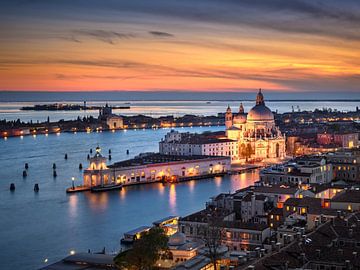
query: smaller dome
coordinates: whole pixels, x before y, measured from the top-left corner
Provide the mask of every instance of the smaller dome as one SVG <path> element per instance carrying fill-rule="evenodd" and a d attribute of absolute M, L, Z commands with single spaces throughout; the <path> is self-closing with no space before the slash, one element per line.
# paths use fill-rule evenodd
<path fill-rule="evenodd" d="M 247 119 L 246 114 L 242 113 L 243 114 L 237 114 L 236 117 L 235 115 L 233 120 L 234 124 L 242 124 L 246 123 Z"/>
<path fill-rule="evenodd" d="M 177 232 L 171 236 L 170 237 L 168 243 L 168 245 L 173 246 L 177 246 L 184 245 L 186 242 L 186 238 L 185 234 L 184 234 L 180 232 Z"/>

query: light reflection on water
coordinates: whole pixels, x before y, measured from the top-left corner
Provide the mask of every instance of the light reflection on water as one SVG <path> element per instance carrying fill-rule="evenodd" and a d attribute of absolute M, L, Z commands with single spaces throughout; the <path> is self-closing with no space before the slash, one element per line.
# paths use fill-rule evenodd
<path fill-rule="evenodd" d="M 177 209 L 176 204 L 177 204 L 176 197 L 176 184 L 172 184 L 170 185 L 169 194 L 169 204 L 171 213 L 174 215 L 177 213 Z"/>
<path fill-rule="evenodd" d="M 0 260 L 7 269 L 36 269 L 44 266 L 44 258 L 48 258 L 51 263 L 64 257 L 73 249 L 77 251 L 99 251 L 105 246 L 108 251 L 115 251 L 120 248 L 119 241 L 124 232 L 142 225 L 149 225 L 154 221 L 169 215 L 178 215 L 183 216 L 202 209 L 209 198 L 223 192 L 232 192 L 253 183 L 257 178 L 257 173 L 227 176 L 175 184 L 152 184 L 140 186 L 131 186 L 105 193 L 91 193 L 65 194 L 66 188 L 71 186 L 71 177 L 75 177 L 76 185 L 80 184 L 82 173 L 78 168 L 79 164 L 87 165 L 86 157 L 90 148 L 95 148 L 98 142 L 105 154 L 111 148 L 114 161 L 130 158 L 142 152 L 156 151 L 158 147 L 157 143 L 169 130 L 161 129 L 156 131 L 144 130 L 123 132 L 83 133 L 74 134 L 62 133 L 60 137 L 55 135 L 18 138 L 10 138 L 6 141 L 0 141 L 0 146 L 4 155 L 0 156 L 2 167 L 0 171 L 0 228 L 0 241 L 5 248 L 0 254 Z M 22 173 L 25 162 L 29 162 L 28 178 L 22 179 Z M 58 177 L 52 178 L 52 163 L 56 163 Z M 14 193 L 9 192 L 9 183 L 15 183 L 16 189 Z M 37 194 L 33 189 L 35 183 L 39 184 L 40 190 Z M 214 127 L 206 130 L 218 131 L 222 128 Z M 194 132 L 206 131 L 204 129 L 192 128 Z M 64 159 L 64 153 L 68 153 L 68 160 Z M 126 155 L 126 149 L 130 149 L 130 155 Z M 183 128 L 184 133 L 191 129 Z"/>

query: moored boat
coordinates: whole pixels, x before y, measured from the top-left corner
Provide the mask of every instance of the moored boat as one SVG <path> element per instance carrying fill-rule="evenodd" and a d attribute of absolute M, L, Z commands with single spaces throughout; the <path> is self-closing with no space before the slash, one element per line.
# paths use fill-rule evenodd
<path fill-rule="evenodd" d="M 103 185 L 95 186 L 91 187 L 91 192 L 98 192 L 114 190 L 118 189 L 122 189 L 122 185 L 120 184 L 109 184 L 107 185 Z"/>

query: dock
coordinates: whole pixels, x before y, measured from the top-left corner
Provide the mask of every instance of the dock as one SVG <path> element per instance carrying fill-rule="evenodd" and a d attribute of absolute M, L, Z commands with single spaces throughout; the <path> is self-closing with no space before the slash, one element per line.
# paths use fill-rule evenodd
<path fill-rule="evenodd" d="M 74 187 L 75 188 L 71 187 L 66 189 L 66 193 L 75 193 L 79 192 L 90 191 L 90 187 L 82 186 L 78 186 Z"/>

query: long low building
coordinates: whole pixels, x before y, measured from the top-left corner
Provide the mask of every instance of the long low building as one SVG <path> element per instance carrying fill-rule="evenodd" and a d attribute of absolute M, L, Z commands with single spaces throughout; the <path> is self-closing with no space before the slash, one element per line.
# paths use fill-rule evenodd
<path fill-rule="evenodd" d="M 114 163 L 108 166 L 106 164 L 106 158 L 100 154 L 100 149 L 97 149 L 95 156 L 90 159 L 90 166 L 84 172 L 84 186 L 89 187 L 117 184 L 127 185 L 147 183 L 162 181 L 179 181 L 209 177 L 226 173 L 230 170 L 231 162 L 229 157 L 211 156 L 183 156 L 165 155 L 157 153 L 148 153 L 142 154 L 132 159 Z"/>

